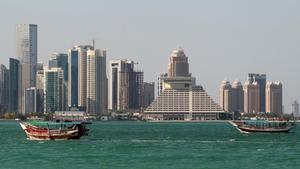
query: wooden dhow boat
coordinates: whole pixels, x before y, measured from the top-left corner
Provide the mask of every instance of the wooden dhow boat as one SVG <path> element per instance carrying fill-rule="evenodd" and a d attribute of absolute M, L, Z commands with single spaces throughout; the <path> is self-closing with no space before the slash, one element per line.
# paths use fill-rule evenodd
<path fill-rule="evenodd" d="M 59 122 L 39 121 L 29 121 L 27 122 L 20 122 L 21 128 L 23 129 L 26 134 L 28 139 L 31 140 L 60 140 L 79 139 L 81 136 L 88 135 L 88 133 L 89 129 L 86 128 L 86 124 L 92 124 L 88 122 Z"/>
<path fill-rule="evenodd" d="M 231 124 L 238 129 L 241 133 L 260 132 L 276 133 L 281 132 L 290 132 L 291 129 L 295 126 L 294 122 L 288 121 L 276 121 L 261 119 L 256 119 L 252 120 L 238 120 L 230 121 Z"/>

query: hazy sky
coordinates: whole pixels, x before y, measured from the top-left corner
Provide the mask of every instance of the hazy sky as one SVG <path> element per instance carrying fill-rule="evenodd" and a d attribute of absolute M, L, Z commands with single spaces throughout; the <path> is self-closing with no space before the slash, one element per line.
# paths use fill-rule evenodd
<path fill-rule="evenodd" d="M 0 40 L 0 63 L 8 64 L 8 57 L 15 57 L 16 51 L 15 28 L 18 23 L 33 23 L 38 24 L 39 48 L 38 54 L 40 62 L 46 62 L 54 52 L 66 52 L 73 44 L 91 44 L 92 38 L 97 38 L 96 44 L 97 48 L 106 48 L 108 52 L 108 59 L 124 58 L 133 59 L 139 63 L 138 68 L 145 71 L 145 81 L 155 81 L 159 72 L 166 72 L 168 59 L 172 50 L 178 47 L 182 47 L 189 58 L 191 72 L 197 79 L 197 83 L 202 85 L 217 102 L 219 84 L 225 77 L 230 80 L 239 79 L 244 82 L 248 72 L 266 73 L 269 80 L 275 81 L 279 80 L 283 82 L 284 88 L 284 100 L 286 112 L 290 112 L 290 105 L 293 99 L 300 99 L 300 65 L 300 1 L 294 0 L 210 0 L 203 1 L 199 0 L 86 0 L 51 0 L 47 1 L 37 0 L 0 0 L 0 19 L 1 23 Z"/>

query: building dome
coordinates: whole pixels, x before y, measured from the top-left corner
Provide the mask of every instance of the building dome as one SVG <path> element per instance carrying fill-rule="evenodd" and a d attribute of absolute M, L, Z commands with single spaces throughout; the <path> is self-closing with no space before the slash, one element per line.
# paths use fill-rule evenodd
<path fill-rule="evenodd" d="M 245 86 L 250 84 L 250 81 L 248 80 L 247 81 L 246 80 L 244 84 Z"/>
<path fill-rule="evenodd" d="M 232 84 L 232 88 L 233 86 L 234 88 L 242 86 L 241 82 L 238 80 L 234 80 Z"/>
<path fill-rule="evenodd" d="M 172 57 L 186 57 L 186 56 L 182 48 L 178 48 L 178 49 L 173 50 L 171 56 Z"/>
<path fill-rule="evenodd" d="M 229 81 L 225 79 L 221 82 L 221 83 L 220 87 L 223 88 L 227 87 L 231 87 L 231 85 Z"/>

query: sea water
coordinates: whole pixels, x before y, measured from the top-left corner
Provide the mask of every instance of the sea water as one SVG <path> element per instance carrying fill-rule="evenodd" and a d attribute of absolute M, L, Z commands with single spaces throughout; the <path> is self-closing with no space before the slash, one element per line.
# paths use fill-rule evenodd
<path fill-rule="evenodd" d="M 55 169 L 66 168 L 95 169 L 93 168 L 130 169 L 209 169 L 300 169 L 300 126 L 296 127 L 291 133 L 282 133 L 270 134 L 266 133 L 256 134 L 241 134 L 232 126 L 226 122 L 220 123 L 210 122 L 192 123 L 168 123 L 124 122 L 94 122 L 90 127 L 89 135 L 83 137 L 79 140 L 61 141 L 33 141 L 27 140 L 25 134 L 21 129 L 18 123 L 14 121 L 0 121 L 0 169 Z"/>

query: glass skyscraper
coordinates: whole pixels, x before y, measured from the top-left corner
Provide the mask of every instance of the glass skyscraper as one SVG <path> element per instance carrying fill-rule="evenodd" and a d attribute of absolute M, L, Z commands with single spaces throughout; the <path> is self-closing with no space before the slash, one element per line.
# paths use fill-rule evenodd
<path fill-rule="evenodd" d="M 49 69 L 56 67 L 61 68 L 64 72 L 64 80 L 67 81 L 68 81 L 68 55 L 64 53 L 54 53 L 52 56 L 51 60 L 49 60 Z"/>
<path fill-rule="evenodd" d="M 68 53 L 68 57 L 69 69 L 68 74 L 69 72 L 68 92 L 68 106 L 71 107 L 77 107 L 78 105 L 78 56 L 78 51 L 76 50 L 70 49 Z"/>
<path fill-rule="evenodd" d="M 23 101 L 19 102 L 20 106 L 21 109 L 18 111 L 24 112 L 25 110 L 24 102 L 25 96 L 25 91 L 26 89 L 31 87 L 35 87 L 36 83 L 36 78 L 37 62 L 38 58 L 37 56 L 38 48 L 37 50 L 38 42 L 38 26 L 34 24 L 19 24 L 17 27 L 17 55 L 19 62 L 20 60 L 21 68 L 21 82 L 20 80 L 21 88 L 19 98 L 20 96 L 22 100 Z"/>
<path fill-rule="evenodd" d="M 10 58 L 9 61 L 9 77 L 10 75 L 9 82 L 9 111 L 12 112 L 17 112 L 18 110 L 18 105 L 19 99 L 18 95 L 19 91 L 19 82 L 20 75 L 19 77 L 20 69 L 19 71 L 20 65 L 20 64 L 19 60 L 12 58 Z"/>
<path fill-rule="evenodd" d="M 52 112 L 65 110 L 64 103 L 64 87 L 63 70 L 60 68 L 53 68 L 49 70 L 45 70 L 45 86 L 44 93 L 45 101 L 44 112 L 48 112 L 46 113 Z"/>

